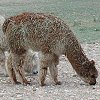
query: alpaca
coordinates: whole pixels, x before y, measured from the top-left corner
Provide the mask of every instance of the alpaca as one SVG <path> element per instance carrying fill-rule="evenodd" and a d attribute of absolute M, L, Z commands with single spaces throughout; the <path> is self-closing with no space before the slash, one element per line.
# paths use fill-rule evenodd
<path fill-rule="evenodd" d="M 59 85 L 62 83 L 58 80 L 57 76 L 58 76 L 57 66 L 59 63 L 59 56 L 61 55 L 65 55 L 68 59 L 72 66 L 80 77 L 81 77 L 83 81 L 91 85 L 95 85 L 96 83 L 96 79 L 98 75 L 97 69 L 95 67 L 95 63 L 93 60 L 89 61 L 89 60 L 86 56 L 80 44 L 77 39 L 73 33 L 70 29 L 68 25 L 63 21 L 61 19 L 51 15 L 42 13 L 32 13 L 27 12 L 14 16 L 13 16 L 5 20 L 2 29 L 7 38 L 8 43 L 11 51 L 11 53 L 8 60 L 8 69 L 9 75 L 12 81 L 12 83 L 15 83 L 16 85 L 17 81 L 15 71 L 16 71 L 19 76 L 20 82 L 23 84 L 29 84 L 29 82 L 25 77 L 23 66 L 24 59 L 29 48 L 30 50 L 30 48 L 34 51 L 40 52 L 41 54 L 40 59 L 39 78 L 39 82 L 41 86 L 44 86 L 45 84 L 45 80 L 47 72 L 48 67 L 50 71 L 50 73 L 54 83 Z"/>

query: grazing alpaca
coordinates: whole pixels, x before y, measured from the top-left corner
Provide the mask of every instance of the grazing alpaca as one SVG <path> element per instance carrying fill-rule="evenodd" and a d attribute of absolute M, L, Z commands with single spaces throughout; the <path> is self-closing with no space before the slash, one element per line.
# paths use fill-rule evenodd
<path fill-rule="evenodd" d="M 59 62 L 59 56 L 63 54 L 67 57 L 69 61 L 77 73 L 85 82 L 90 84 L 91 85 L 97 84 L 96 83 L 96 79 L 98 75 L 98 73 L 94 65 L 94 61 L 89 61 L 85 54 L 84 53 L 79 43 L 73 33 L 67 25 L 60 19 L 51 15 L 46 14 L 42 13 L 26 13 L 28 12 L 15 16 L 11 17 L 5 20 L 4 24 L 3 25 L 3 31 L 7 38 L 8 43 L 11 51 L 11 53 L 8 60 L 8 67 L 9 75 L 13 83 L 17 83 L 17 81 L 16 76 L 14 71 L 16 71 L 19 76 L 21 84 L 27 84 L 29 83 L 25 77 L 24 72 L 24 70 L 22 66 L 24 61 L 24 59 L 29 48 L 30 48 L 34 51 L 40 51 L 41 53 L 40 63 L 39 76 L 39 81 L 41 86 L 45 85 L 44 84 L 45 78 L 47 73 L 47 69 L 49 68 L 51 75 L 52 78 L 55 84 L 60 84 L 60 83 L 57 78 L 57 66 Z"/>

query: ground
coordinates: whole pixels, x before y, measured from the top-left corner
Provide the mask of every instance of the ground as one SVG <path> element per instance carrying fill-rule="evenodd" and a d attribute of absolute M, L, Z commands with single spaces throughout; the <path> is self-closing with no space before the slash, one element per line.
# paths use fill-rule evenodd
<path fill-rule="evenodd" d="M 47 85 L 43 87 L 39 86 L 38 79 L 38 75 L 32 76 L 27 76 L 27 79 L 30 80 L 31 80 L 31 85 L 26 86 L 20 85 L 13 85 L 7 81 L 8 79 L 8 77 L 1 76 L 0 79 L 0 99 L 3 100 L 100 100 L 100 77 L 98 76 L 97 80 L 97 84 L 94 86 L 90 86 L 84 83 L 77 75 L 73 69 L 65 56 L 61 56 L 60 58 L 60 62 L 58 66 L 59 72 L 59 80 L 63 83 L 60 85 L 56 85 L 58 86 L 53 85 L 50 79 L 50 75 L 48 71 L 48 74 L 46 80 Z M 100 65 L 99 61 L 100 57 L 100 42 L 97 41 L 89 44 L 86 43 L 82 44 L 82 46 L 85 52 L 89 59 L 91 59 L 95 60 L 96 64 L 96 68 L 98 69 L 100 75 Z"/>

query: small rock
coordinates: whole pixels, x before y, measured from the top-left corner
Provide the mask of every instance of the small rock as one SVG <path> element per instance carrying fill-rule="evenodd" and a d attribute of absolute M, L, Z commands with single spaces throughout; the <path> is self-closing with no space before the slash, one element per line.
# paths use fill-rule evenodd
<path fill-rule="evenodd" d="M 22 95 L 20 94 L 18 94 L 17 97 L 18 98 L 22 97 Z"/>
<path fill-rule="evenodd" d="M 94 86 L 92 89 L 96 89 Z"/>
<path fill-rule="evenodd" d="M 94 31 L 100 31 L 99 29 L 94 29 Z"/>
<path fill-rule="evenodd" d="M 86 85 L 84 83 L 80 83 L 80 85 Z"/>
<path fill-rule="evenodd" d="M 73 77 L 77 77 L 77 75 L 73 75 Z"/>

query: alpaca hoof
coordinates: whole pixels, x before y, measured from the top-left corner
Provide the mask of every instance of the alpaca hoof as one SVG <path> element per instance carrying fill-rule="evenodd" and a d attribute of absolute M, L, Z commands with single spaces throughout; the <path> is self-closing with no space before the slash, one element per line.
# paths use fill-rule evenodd
<path fill-rule="evenodd" d="M 61 85 L 61 82 L 59 81 L 54 84 L 56 85 Z"/>
<path fill-rule="evenodd" d="M 22 84 L 26 86 L 29 84 L 30 86 L 31 82 L 31 79 L 30 81 L 24 80 Z"/>
<path fill-rule="evenodd" d="M 17 85 L 21 84 L 21 83 L 17 81 L 13 84 L 17 84 Z"/>

